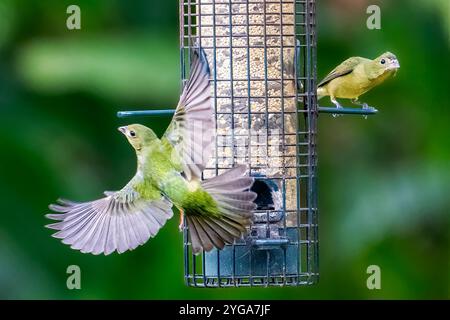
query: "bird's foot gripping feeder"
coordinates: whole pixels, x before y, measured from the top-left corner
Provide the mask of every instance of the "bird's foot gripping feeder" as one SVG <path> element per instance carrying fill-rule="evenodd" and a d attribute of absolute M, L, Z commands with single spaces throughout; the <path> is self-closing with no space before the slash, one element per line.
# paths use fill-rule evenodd
<path fill-rule="evenodd" d="M 182 69 L 181 76 L 183 85 L 188 77 L 192 50 L 199 47 L 204 51 L 211 73 L 211 89 L 216 127 L 216 133 L 212 156 L 203 172 L 203 178 L 211 178 L 241 163 L 246 164 L 255 180 L 252 190 L 258 194 L 253 224 L 247 237 L 223 248 L 198 255 L 193 254 L 186 227 L 184 233 L 185 281 L 187 285 L 199 287 L 260 286 L 294 286 L 314 284 L 318 281 L 318 222 L 316 172 L 317 156 L 316 151 L 317 121 L 318 112 L 365 115 L 374 114 L 376 110 L 345 108 L 318 108 L 316 93 L 316 59 L 315 0 L 180 0 L 180 36 Z M 121 117 L 138 116 L 171 115 L 174 110 L 143 110 L 139 111 L 122 111 L 117 114 Z"/>

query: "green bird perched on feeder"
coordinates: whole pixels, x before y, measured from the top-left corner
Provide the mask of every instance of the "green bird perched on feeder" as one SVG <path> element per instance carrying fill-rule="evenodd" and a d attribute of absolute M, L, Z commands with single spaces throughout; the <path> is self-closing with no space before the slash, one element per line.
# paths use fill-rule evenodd
<path fill-rule="evenodd" d="M 209 84 L 209 68 L 203 53 L 194 51 L 190 77 L 185 86 L 171 123 L 161 139 L 150 129 L 142 125 L 135 124 L 119 128 L 137 153 L 137 172 L 124 188 L 115 192 L 105 192 L 105 197 L 94 201 L 80 203 L 60 199 L 58 204 L 53 204 L 48 207 L 58 213 L 45 216 L 58 222 L 46 226 L 58 231 L 52 235 L 71 247 L 84 253 L 101 254 L 107 255 L 115 251 L 119 253 L 134 249 L 155 235 L 168 219 L 173 216 L 172 204 L 178 208 L 183 218 L 180 227 L 185 219 L 188 230 L 193 253 L 196 254 L 216 248 L 221 249 L 246 233 L 247 228 L 252 222 L 253 211 L 256 207 L 255 203 L 256 193 L 249 191 L 255 179 L 246 175 L 246 165 L 237 166 L 216 177 L 202 181 L 201 175 L 211 152 L 214 139 L 215 124 Z"/>
<path fill-rule="evenodd" d="M 373 60 L 361 57 L 352 57 L 344 61 L 333 70 L 318 84 L 317 93 L 318 99 L 329 95 L 332 103 L 338 108 L 343 108 L 335 98 L 352 99 L 353 103 L 361 106 L 365 109 L 371 108 L 365 103 L 361 103 L 357 100 L 360 96 L 383 82 L 392 75 L 395 74 L 400 67 L 399 63 L 395 55 L 387 51 Z"/>

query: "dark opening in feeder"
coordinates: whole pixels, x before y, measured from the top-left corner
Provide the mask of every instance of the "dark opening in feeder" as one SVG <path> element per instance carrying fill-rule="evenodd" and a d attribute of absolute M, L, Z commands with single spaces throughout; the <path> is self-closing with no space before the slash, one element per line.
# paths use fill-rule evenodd
<path fill-rule="evenodd" d="M 279 188 L 276 184 L 261 180 L 255 180 L 251 190 L 257 194 L 257 197 L 254 202 L 257 204 L 257 210 L 275 210 L 274 201 L 274 192 L 279 192 Z"/>

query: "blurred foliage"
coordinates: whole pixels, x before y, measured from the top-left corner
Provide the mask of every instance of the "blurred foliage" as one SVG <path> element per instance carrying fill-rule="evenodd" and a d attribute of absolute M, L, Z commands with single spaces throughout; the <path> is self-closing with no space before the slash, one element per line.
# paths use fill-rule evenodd
<path fill-rule="evenodd" d="M 51 231 L 43 228 L 47 204 L 60 196 L 82 200 L 98 197 L 103 190 L 119 189 L 133 175 L 135 159 L 132 150 L 117 132 L 116 127 L 128 122 L 114 117 L 119 108 L 173 107 L 176 103 L 179 90 L 178 1 L 138 0 L 61 1 L 1 0 L 0 5 L 0 124 L 1 148 L 0 192 L 1 196 L 0 239 L 0 298 L 69 299 L 113 298 L 132 299 L 207 298 L 211 299 L 256 298 L 294 299 L 309 298 L 449 298 L 449 267 L 450 157 L 448 120 L 450 116 L 448 83 L 450 32 L 449 2 L 445 0 L 397 1 L 336 0 L 318 1 L 318 73 L 320 78 L 339 62 L 351 55 L 374 57 L 387 50 L 396 53 L 402 65 L 397 76 L 362 98 L 381 112 L 367 120 L 353 116 L 334 118 L 321 114 L 319 121 L 319 185 L 321 282 L 314 287 L 300 288 L 202 290 L 184 287 L 182 238 L 177 229 L 177 219 L 172 219 L 156 238 L 133 252 L 105 257 L 85 255 L 72 250 L 50 237 Z M 65 26 L 66 6 L 77 3 L 82 9 L 82 31 L 68 31 Z M 382 290 L 372 292 L 366 288 L 366 267 L 372 264 L 380 265 L 382 272 Z M 66 290 L 66 267 L 72 264 L 80 265 L 82 272 L 82 291 Z M 382 30 L 367 30 L 365 8 L 370 4 L 379 4 L 382 10 Z M 170 119 L 155 118 L 139 120 L 161 134 Z"/>
<path fill-rule="evenodd" d="M 96 36 L 61 41 L 40 39 L 31 44 L 23 50 L 23 54 L 18 59 L 18 70 L 30 87 L 38 91 L 61 94 L 75 90 L 79 90 L 93 94 L 97 94 L 113 101 L 120 101 L 124 103 L 144 103 L 150 99 L 167 103 L 167 97 L 178 91 L 178 66 L 175 62 L 179 57 L 178 45 L 176 41 L 165 38 L 161 35 L 144 34 L 140 36 L 133 35 L 109 37 L 104 35 L 100 39 Z M 153 42 L 158 43 L 157 47 Z M 158 60 L 158 64 L 153 63 Z"/>

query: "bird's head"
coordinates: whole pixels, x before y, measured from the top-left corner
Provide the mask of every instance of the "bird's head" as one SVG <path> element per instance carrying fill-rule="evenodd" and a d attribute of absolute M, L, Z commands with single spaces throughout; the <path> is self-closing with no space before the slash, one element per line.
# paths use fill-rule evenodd
<path fill-rule="evenodd" d="M 129 142 L 137 152 L 141 151 L 145 147 L 152 143 L 157 137 L 153 131 L 149 128 L 145 126 L 138 124 L 131 124 L 133 125 L 123 126 L 117 129 L 124 134 Z"/>
<path fill-rule="evenodd" d="M 393 53 L 389 52 L 386 52 L 381 55 L 375 59 L 374 59 L 371 67 L 372 71 L 376 76 L 380 76 L 393 73 L 395 74 L 400 67 L 400 66 L 399 62 L 397 58 Z"/>

